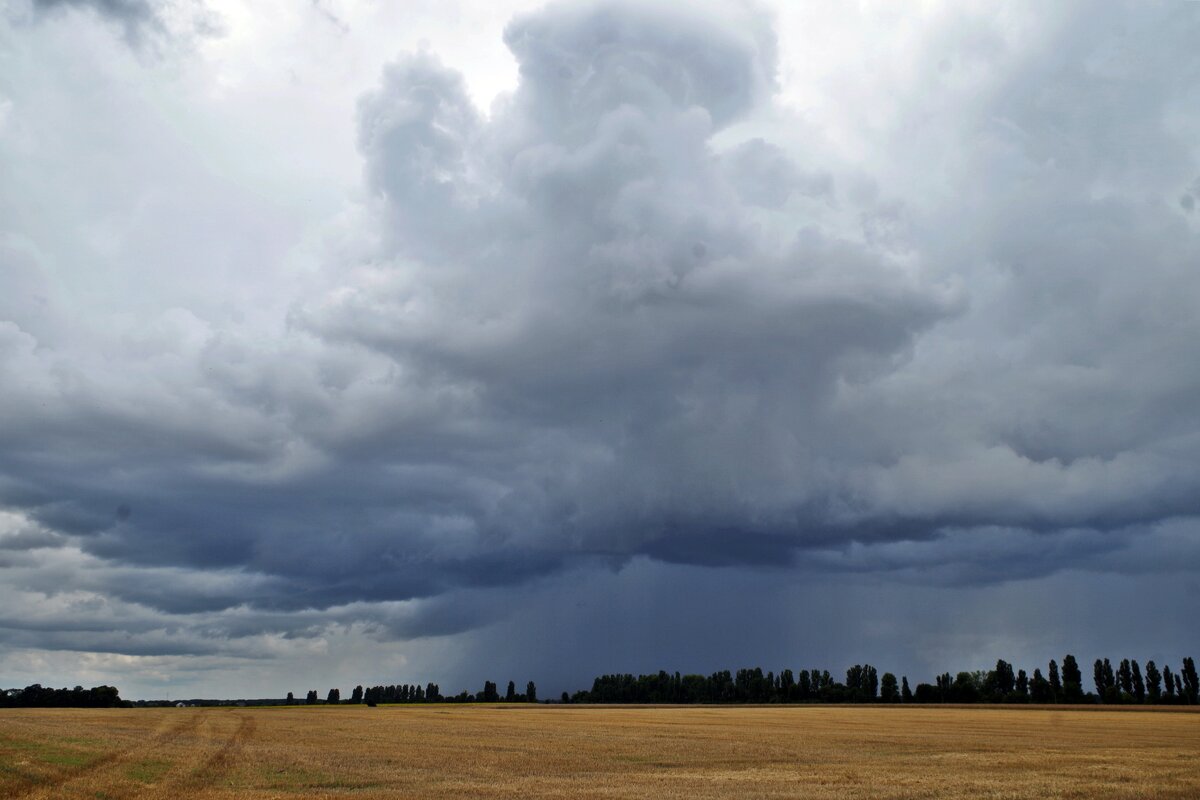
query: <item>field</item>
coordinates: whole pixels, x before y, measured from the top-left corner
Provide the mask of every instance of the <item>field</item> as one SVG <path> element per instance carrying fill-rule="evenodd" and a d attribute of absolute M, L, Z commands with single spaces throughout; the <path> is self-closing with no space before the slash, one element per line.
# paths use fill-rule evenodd
<path fill-rule="evenodd" d="M 335 797 L 680 798 L 741 797 L 882 798 L 1200 797 L 1200 714 L 1185 712 L 919 707 L 677 707 L 417 706 L 383 707 L 307 707 L 242 709 L 0 710 L 0 796 L 38 798 L 200 797 L 205 798 Z"/>

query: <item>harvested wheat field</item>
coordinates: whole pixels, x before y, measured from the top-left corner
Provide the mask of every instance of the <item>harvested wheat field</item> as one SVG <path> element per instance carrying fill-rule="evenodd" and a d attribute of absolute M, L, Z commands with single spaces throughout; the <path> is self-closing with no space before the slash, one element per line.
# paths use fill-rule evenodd
<path fill-rule="evenodd" d="M 6 797 L 67 798 L 197 797 L 202 798 L 343 797 L 680 798 L 735 797 L 878 798 L 1200 797 L 1200 713 L 987 708 L 767 707 L 423 706 L 231 709 L 14 710 L 0 712 L 0 794 Z"/>

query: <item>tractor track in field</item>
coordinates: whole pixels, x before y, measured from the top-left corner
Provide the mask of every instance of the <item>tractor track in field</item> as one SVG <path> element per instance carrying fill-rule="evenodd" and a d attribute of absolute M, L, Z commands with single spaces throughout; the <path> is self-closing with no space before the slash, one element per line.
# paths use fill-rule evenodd
<path fill-rule="evenodd" d="M 252 716 L 232 712 L 225 719 L 232 717 L 237 719 L 237 728 L 227 737 L 213 737 L 214 742 L 219 742 L 217 748 L 207 755 L 198 766 L 193 768 L 187 774 L 171 784 L 176 789 L 191 792 L 215 784 L 228 773 L 247 743 L 253 738 L 257 724 Z"/>
<path fill-rule="evenodd" d="M 157 731 L 146 742 L 105 754 L 85 765 L 19 789 L 10 797 L 34 799 L 87 798 L 105 797 L 114 800 L 129 798 L 173 798 L 193 795 L 219 783 L 239 760 L 247 744 L 255 735 L 257 724 L 252 716 L 231 711 L 191 711 L 186 717 Z M 132 776 L 129 772 L 141 764 L 160 764 L 164 772 L 148 781 Z"/>
<path fill-rule="evenodd" d="M 104 754 L 86 764 L 42 781 L 37 781 L 17 789 L 9 796 L 13 798 L 63 797 L 71 785 L 86 781 L 105 770 L 127 763 L 144 753 L 170 744 L 193 732 L 198 728 L 200 716 L 193 713 L 175 724 L 163 726 L 163 730 L 155 731 L 148 743 L 140 743 Z"/>

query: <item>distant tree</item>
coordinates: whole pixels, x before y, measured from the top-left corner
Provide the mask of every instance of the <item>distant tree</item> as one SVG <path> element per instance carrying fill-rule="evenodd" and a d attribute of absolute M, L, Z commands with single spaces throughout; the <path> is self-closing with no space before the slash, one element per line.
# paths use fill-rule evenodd
<path fill-rule="evenodd" d="M 906 676 L 902 676 L 901 700 L 905 703 L 912 703 L 914 698 L 912 691 L 910 689 Z"/>
<path fill-rule="evenodd" d="M 499 701 L 499 697 L 495 683 L 490 681 L 485 681 L 484 690 L 476 699 L 480 702 L 494 703 Z"/>
<path fill-rule="evenodd" d="M 1105 694 L 1106 684 L 1104 673 L 1103 664 L 1101 659 L 1097 658 L 1094 663 L 1093 668 L 1093 678 L 1097 693 L 1103 700 Z"/>
<path fill-rule="evenodd" d="M 1150 703 L 1154 704 L 1160 701 L 1162 689 L 1161 687 L 1162 675 L 1153 660 L 1149 660 L 1146 665 L 1145 674 L 1149 700 Z"/>
<path fill-rule="evenodd" d="M 310 705 L 318 703 L 318 694 L 316 690 L 309 690 L 306 697 L 306 703 Z"/>
<path fill-rule="evenodd" d="M 1053 701 L 1053 694 L 1049 683 L 1043 676 L 1039 669 L 1035 669 L 1030 686 L 1030 698 L 1033 703 L 1043 704 L 1048 703 Z"/>
<path fill-rule="evenodd" d="M 515 683 L 511 679 L 508 683 L 505 697 L 505 701 L 510 703 L 516 701 L 516 696 Z"/>
<path fill-rule="evenodd" d="M 358 684 L 352 692 L 350 703 L 355 704 L 361 704 L 363 701 L 363 687 Z"/>
<path fill-rule="evenodd" d="M 295 702 L 293 694 L 290 690 L 287 694 L 285 702 L 286 705 L 293 705 Z"/>
<path fill-rule="evenodd" d="M 915 703 L 935 703 L 942 702 L 942 692 L 940 688 L 926 683 L 918 683 L 913 698 Z M 938 676 L 939 687 L 941 682 L 942 676 Z"/>
<path fill-rule="evenodd" d="M 971 703 L 979 701 L 980 686 L 974 673 L 964 671 L 958 673 L 951 688 L 953 702 L 964 703 Z"/>
<path fill-rule="evenodd" d="M 890 703 L 898 702 L 900 698 L 896 676 L 889 672 L 887 672 L 882 675 L 880 697 L 883 702 Z"/>
<path fill-rule="evenodd" d="M 1163 675 L 1165 702 L 1170 703 L 1175 702 L 1175 686 L 1174 677 L 1168 665 L 1164 665 L 1163 670 Z"/>
<path fill-rule="evenodd" d="M 1143 703 L 1146 695 L 1146 690 L 1141 670 L 1136 659 L 1131 661 L 1131 678 L 1134 698 L 1139 703 Z"/>
<path fill-rule="evenodd" d="M 1012 665 L 1002 659 L 998 659 L 995 668 L 988 674 L 987 687 L 994 701 L 1003 701 L 1014 689 L 1015 679 Z"/>
<path fill-rule="evenodd" d="M 561 697 L 561 701 L 564 705 L 570 703 L 570 698 L 567 692 L 563 691 Z"/>
<path fill-rule="evenodd" d="M 1049 663 L 1048 681 L 1051 695 L 1050 702 L 1055 703 L 1062 701 L 1062 687 L 1058 665 L 1053 659 Z"/>
<path fill-rule="evenodd" d="M 1175 693 L 1181 702 L 1188 702 L 1188 697 L 1185 693 L 1185 688 L 1181 682 L 1181 675 L 1177 672 L 1174 676 Z"/>
<path fill-rule="evenodd" d="M 340 690 L 336 688 L 333 688 L 329 691 L 326 702 L 328 704 L 336 704 L 340 702 Z"/>
<path fill-rule="evenodd" d="M 1111 662 L 1106 657 L 1102 663 L 1102 678 L 1104 685 L 1102 697 L 1103 702 L 1116 704 L 1120 702 L 1120 692 Z"/>
<path fill-rule="evenodd" d="M 526 698 L 527 702 L 534 703 L 538 702 L 536 684 L 532 681 L 528 681 L 526 689 Z"/>
<path fill-rule="evenodd" d="M 1073 655 L 1067 654 L 1064 658 L 1062 666 L 1062 689 L 1064 700 L 1070 703 L 1079 702 L 1083 697 L 1082 682 L 1082 674 Z"/>
<path fill-rule="evenodd" d="M 1019 669 L 1017 675 L 1014 688 L 1016 694 L 1021 702 L 1025 702 L 1028 698 L 1029 680 L 1027 675 L 1024 669 Z"/>
<path fill-rule="evenodd" d="M 1132 669 L 1129 659 L 1123 659 L 1120 663 L 1117 672 L 1117 682 L 1120 692 L 1132 696 L 1133 694 L 1133 688 Z"/>
<path fill-rule="evenodd" d="M 1181 672 L 1183 680 L 1184 695 L 1189 703 L 1194 705 L 1200 702 L 1200 676 L 1198 676 L 1195 664 L 1194 659 L 1190 657 L 1183 658 L 1183 667 Z"/>

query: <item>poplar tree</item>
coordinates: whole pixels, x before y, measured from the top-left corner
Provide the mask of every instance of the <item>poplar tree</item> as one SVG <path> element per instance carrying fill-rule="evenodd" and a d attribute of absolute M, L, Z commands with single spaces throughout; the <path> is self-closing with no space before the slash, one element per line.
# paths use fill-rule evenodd
<path fill-rule="evenodd" d="M 1146 690 L 1141 670 L 1136 659 L 1131 661 L 1131 671 L 1133 691 L 1133 695 L 1138 703 L 1143 703 L 1146 695 Z"/>
<path fill-rule="evenodd" d="M 1062 688 L 1064 699 L 1068 702 L 1078 702 L 1083 696 L 1082 684 L 1082 674 L 1073 655 L 1067 654 L 1064 658 L 1062 666 Z"/>
<path fill-rule="evenodd" d="M 1161 684 L 1162 676 L 1153 660 L 1149 660 L 1146 665 L 1145 675 L 1150 703 L 1159 703 L 1161 692 Z"/>
<path fill-rule="evenodd" d="M 1181 672 L 1183 680 L 1184 695 L 1189 703 L 1196 704 L 1200 701 L 1200 676 L 1198 676 L 1195 664 L 1194 659 L 1190 657 L 1183 658 L 1183 667 Z"/>

